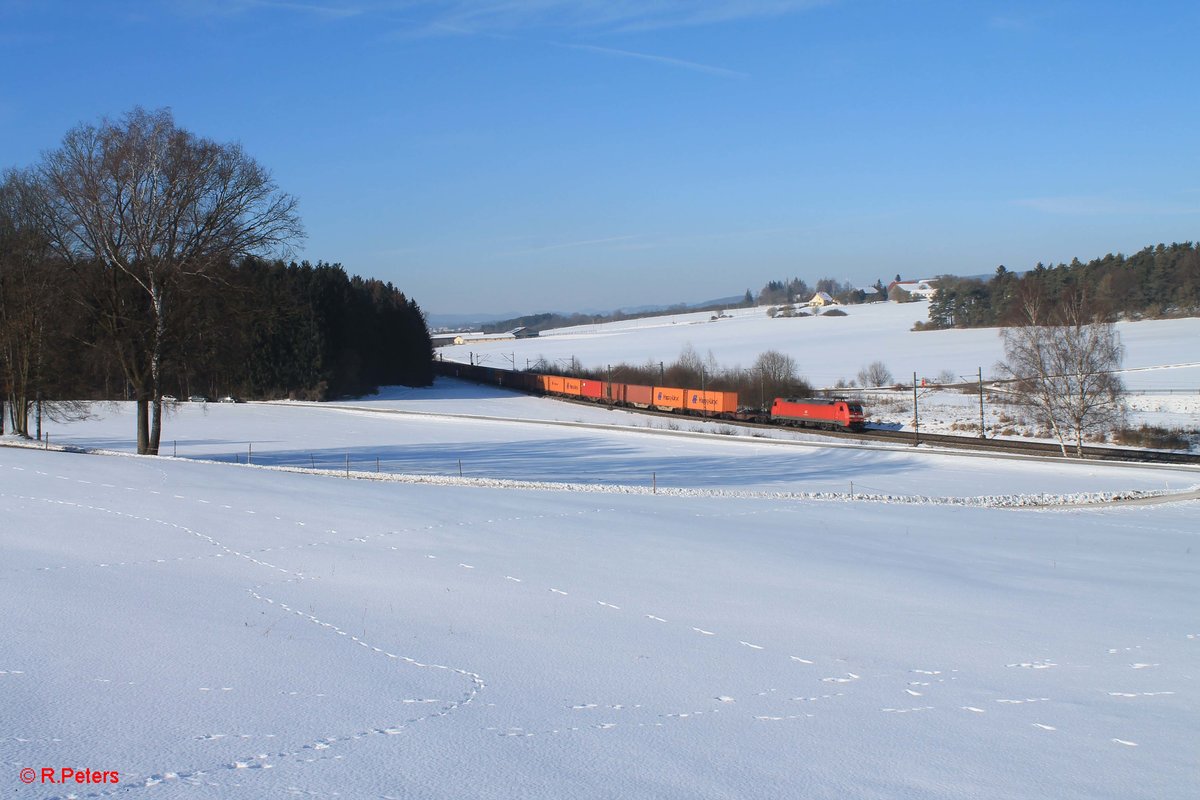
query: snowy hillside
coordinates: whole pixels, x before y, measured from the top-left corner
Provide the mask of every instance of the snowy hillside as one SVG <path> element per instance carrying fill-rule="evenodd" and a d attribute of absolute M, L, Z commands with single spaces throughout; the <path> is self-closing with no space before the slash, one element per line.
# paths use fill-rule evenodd
<path fill-rule="evenodd" d="M 612 413 L 448 383 L 347 407 L 293 405 L 182 405 L 166 422 L 169 459 L 0 448 L 0 594 L 7 634 L 0 641 L 0 756 L 20 797 L 692 798 L 791 797 L 1186 798 L 1194 792 L 1200 634 L 1196 614 L 1198 471 L 936 455 L 604 424 Z M 52 428 L 55 443 L 130 449 L 131 410 L 117 405 L 86 422 Z M 118 784 L 19 784 L 19 773 L 68 768 L 119 772 Z M 1096 504 L 1107 493 L 1172 494 L 1153 505 Z M 1000 507 L 1022 499 L 1085 504 L 1040 510 Z M 360 481 L 336 475 L 346 456 Z"/>
<path fill-rule="evenodd" d="M 765 308 L 727 310 L 731 318 L 712 321 L 708 312 L 547 331 L 535 339 L 480 342 L 438 349 L 446 360 L 467 362 L 471 358 L 493 366 L 509 366 L 515 361 L 521 368 L 540 357 L 566 364 L 573 357 L 586 367 L 599 368 L 616 363 L 673 362 L 688 343 L 703 357 L 711 351 L 720 366 L 749 368 L 760 353 L 773 349 L 795 357 L 802 375 L 816 386 L 833 386 L 840 378 L 852 381 L 860 368 L 873 361 L 882 361 L 898 379 L 910 382 L 912 374 L 932 378 L 945 370 L 971 380 L 982 367 L 986 379 L 1004 354 L 998 328 L 912 332 L 913 323 L 926 320 L 927 306 L 921 302 L 908 304 L 882 303 L 843 307 L 846 317 L 768 318 Z M 1195 344 L 1200 340 L 1200 318 L 1119 323 L 1117 327 L 1126 348 L 1124 380 L 1131 389 L 1183 389 L 1200 392 L 1200 361 Z"/>

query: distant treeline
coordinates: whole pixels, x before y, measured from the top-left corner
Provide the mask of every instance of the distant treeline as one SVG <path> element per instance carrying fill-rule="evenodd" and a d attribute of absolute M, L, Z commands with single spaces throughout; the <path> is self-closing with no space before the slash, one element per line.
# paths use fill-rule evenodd
<path fill-rule="evenodd" d="M 173 325 L 162 338 L 161 394 L 212 397 L 322 399 L 371 393 L 383 384 L 430 385 L 432 349 L 421 308 L 390 283 L 348 275 L 340 264 L 250 259 L 210 266 L 202 275 L 180 275 L 174 289 Z M 149 335 L 133 323 L 145 315 L 146 293 L 116 281 L 100 267 L 79 270 L 47 256 L 33 275 L 0 269 L 0 318 L 14 324 L 0 327 L 0 341 L 21 337 L 24 347 L 6 347 L 0 361 L 9 402 L 35 399 L 134 399 L 124 368 L 149 346 Z M 37 303 L 36 327 L 21 327 L 15 313 L 24 301 Z M 110 309 L 123 308 L 125 319 L 114 319 Z"/>
<path fill-rule="evenodd" d="M 235 265 L 227 265 L 214 283 L 208 276 L 192 286 L 194 318 L 182 327 L 185 340 L 178 343 L 179 358 L 171 360 L 164 387 L 178 386 L 181 397 L 193 393 L 215 395 L 227 393 L 249 397 L 288 397 L 318 400 L 371 393 L 383 385 L 425 386 L 432 384 L 432 347 L 421 308 L 390 283 L 348 275 L 340 264 L 315 264 L 249 259 Z"/>
<path fill-rule="evenodd" d="M 1066 303 L 1085 302 L 1091 316 L 1104 320 L 1200 315 L 1200 245 L 1189 243 L 1150 246 L 1130 256 L 1110 254 L 1083 264 L 1078 259 L 1051 267 L 1038 263 L 1034 269 L 1019 275 L 1001 265 L 989 280 L 943 276 L 936 280 L 937 291 L 929 305 L 929 322 L 918 326 L 923 329 L 1007 326 L 1030 320 L 1030 304 L 1037 303 L 1044 318 Z"/>

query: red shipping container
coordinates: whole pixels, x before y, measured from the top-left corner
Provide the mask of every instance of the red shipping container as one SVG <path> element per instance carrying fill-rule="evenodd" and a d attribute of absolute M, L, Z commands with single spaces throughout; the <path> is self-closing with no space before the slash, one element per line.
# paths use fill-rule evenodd
<path fill-rule="evenodd" d="M 580 380 L 580 396 L 595 400 L 601 399 L 603 391 L 603 386 L 602 382 L 594 380 Z"/>
<path fill-rule="evenodd" d="M 626 385 L 621 383 L 605 382 L 603 384 L 602 397 L 603 401 L 610 404 L 622 404 L 626 402 Z"/>
<path fill-rule="evenodd" d="M 630 405 L 645 408 L 651 407 L 653 397 L 653 388 L 649 386 L 629 384 L 625 384 L 625 402 Z"/>

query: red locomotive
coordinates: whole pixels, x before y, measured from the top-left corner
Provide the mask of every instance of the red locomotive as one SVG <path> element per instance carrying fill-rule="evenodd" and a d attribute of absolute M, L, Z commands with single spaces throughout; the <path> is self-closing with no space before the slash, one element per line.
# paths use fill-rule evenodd
<path fill-rule="evenodd" d="M 770 411 L 770 421 L 786 425 L 795 425 L 835 429 L 861 430 L 865 423 L 862 404 L 841 399 L 809 399 L 775 398 Z"/>

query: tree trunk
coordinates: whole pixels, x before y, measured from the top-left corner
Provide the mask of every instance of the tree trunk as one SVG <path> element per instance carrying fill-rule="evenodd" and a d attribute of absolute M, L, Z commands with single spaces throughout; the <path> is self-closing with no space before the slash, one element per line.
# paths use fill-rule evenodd
<path fill-rule="evenodd" d="M 25 438 L 30 438 L 28 431 L 28 402 L 23 398 L 14 398 L 11 403 L 12 413 L 13 432 Z"/>
<path fill-rule="evenodd" d="M 151 272 L 151 287 L 152 305 L 155 317 L 154 336 L 150 358 L 152 417 L 147 448 L 144 454 L 158 455 L 161 431 L 162 390 L 161 383 L 164 340 L 165 336 L 164 299 L 164 291 L 162 286 L 153 280 L 154 276 Z"/>
<path fill-rule="evenodd" d="M 135 401 L 136 405 L 137 425 L 137 454 L 149 454 L 149 401 L 140 390 Z"/>
<path fill-rule="evenodd" d="M 157 455 L 159 452 L 161 429 L 162 403 L 161 396 L 156 392 L 155 396 L 151 401 L 151 422 L 149 436 L 149 445 L 146 454 Z"/>

